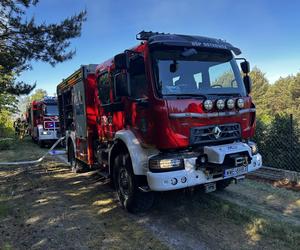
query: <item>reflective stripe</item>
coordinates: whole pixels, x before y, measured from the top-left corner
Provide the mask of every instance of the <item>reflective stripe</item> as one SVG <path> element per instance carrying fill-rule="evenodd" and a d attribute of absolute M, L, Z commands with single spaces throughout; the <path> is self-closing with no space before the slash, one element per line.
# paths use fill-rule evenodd
<path fill-rule="evenodd" d="M 247 109 L 243 109 L 239 111 L 218 112 L 210 113 L 194 113 L 190 112 L 180 113 L 170 113 L 169 116 L 171 118 L 205 118 L 222 117 L 237 116 L 246 113 L 256 112 L 256 109 L 254 108 L 251 108 Z"/>

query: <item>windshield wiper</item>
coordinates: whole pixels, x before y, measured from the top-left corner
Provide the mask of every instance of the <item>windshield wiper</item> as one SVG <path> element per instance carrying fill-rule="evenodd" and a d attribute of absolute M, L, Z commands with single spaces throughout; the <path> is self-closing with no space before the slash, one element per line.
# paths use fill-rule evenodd
<path fill-rule="evenodd" d="M 179 93 L 181 94 L 177 94 L 173 93 L 175 94 L 165 94 L 162 96 L 173 96 L 178 98 L 176 99 L 182 99 L 184 97 L 192 97 L 196 98 L 207 99 L 207 96 L 202 94 L 185 94 Z"/>

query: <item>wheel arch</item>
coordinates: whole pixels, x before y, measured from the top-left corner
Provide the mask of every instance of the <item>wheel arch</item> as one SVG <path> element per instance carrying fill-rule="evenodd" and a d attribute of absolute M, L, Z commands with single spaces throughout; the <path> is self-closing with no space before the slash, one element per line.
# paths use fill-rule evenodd
<path fill-rule="evenodd" d="M 160 152 L 154 148 L 143 148 L 139 141 L 133 133 L 132 131 L 128 130 L 120 130 L 115 135 L 115 142 L 109 154 L 109 165 L 110 175 L 113 176 L 113 165 L 114 157 L 120 152 L 125 152 L 119 150 L 125 150 L 129 153 L 132 165 L 134 175 L 146 175 L 148 168 L 148 161 L 149 157 L 157 154 Z"/>

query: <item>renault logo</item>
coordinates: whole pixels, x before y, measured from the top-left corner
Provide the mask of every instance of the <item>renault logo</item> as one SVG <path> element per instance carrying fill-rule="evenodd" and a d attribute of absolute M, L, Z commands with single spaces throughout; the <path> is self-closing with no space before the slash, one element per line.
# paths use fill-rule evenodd
<path fill-rule="evenodd" d="M 217 126 L 215 127 L 214 127 L 212 132 L 214 135 L 216 139 L 220 138 L 222 132 L 220 128 Z"/>

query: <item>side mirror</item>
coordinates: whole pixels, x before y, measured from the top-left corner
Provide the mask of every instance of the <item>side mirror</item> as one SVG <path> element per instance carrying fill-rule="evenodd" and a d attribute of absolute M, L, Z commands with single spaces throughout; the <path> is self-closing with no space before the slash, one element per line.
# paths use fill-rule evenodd
<path fill-rule="evenodd" d="M 250 95 L 252 88 L 252 81 L 249 75 L 245 75 L 243 78 L 243 81 L 248 95 L 249 93 Z"/>
<path fill-rule="evenodd" d="M 114 58 L 114 62 L 116 69 L 120 69 L 120 70 L 124 69 L 128 69 L 129 67 L 129 61 L 127 53 L 123 53 L 116 55 Z"/>
<path fill-rule="evenodd" d="M 242 70 L 244 74 L 248 74 L 250 71 L 250 63 L 249 62 L 245 60 L 246 61 L 241 62 L 240 65 Z"/>

